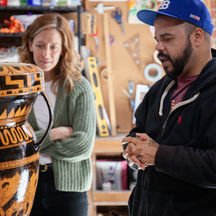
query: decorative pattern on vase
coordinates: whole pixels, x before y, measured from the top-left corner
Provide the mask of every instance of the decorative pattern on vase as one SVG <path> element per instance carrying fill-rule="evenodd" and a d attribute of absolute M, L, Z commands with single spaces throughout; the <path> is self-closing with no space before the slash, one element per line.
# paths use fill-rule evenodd
<path fill-rule="evenodd" d="M 42 91 L 43 77 L 41 71 L 38 71 L 36 67 L 32 65 L 24 65 L 20 66 L 10 66 L 4 67 L 6 66 L 0 66 L 0 80 L 1 84 L 0 91 L 0 96 L 10 96 L 28 93 L 33 93 Z"/>
<path fill-rule="evenodd" d="M 39 153 L 35 146 L 36 140 L 34 132 L 30 125 L 26 120 L 38 95 L 44 90 L 44 82 L 43 71 L 36 66 L 31 64 L 11 63 L 0 64 L 0 216 L 26 216 L 30 215 L 38 180 L 39 160 Z"/>

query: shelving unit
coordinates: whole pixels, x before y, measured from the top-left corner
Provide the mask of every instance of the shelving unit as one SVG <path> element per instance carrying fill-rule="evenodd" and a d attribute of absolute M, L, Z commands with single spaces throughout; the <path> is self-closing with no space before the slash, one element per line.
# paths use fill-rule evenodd
<path fill-rule="evenodd" d="M 128 190 L 120 191 L 105 191 L 97 190 L 96 187 L 96 160 L 98 156 L 102 156 L 106 157 L 113 156 L 118 156 L 120 159 L 122 152 L 121 139 L 126 136 L 124 135 L 126 134 L 119 134 L 115 137 L 104 137 L 106 138 L 98 137 L 96 139 L 95 144 L 92 156 L 93 170 L 93 182 L 91 191 L 89 191 L 89 199 L 90 205 L 89 216 L 96 216 L 97 214 L 97 206 L 127 206 L 128 200 L 131 193 L 132 192 Z"/>
<path fill-rule="evenodd" d="M 55 7 L 47 6 L 0 6 L 0 10 L 1 14 L 3 13 L 7 13 L 16 12 L 16 14 L 22 14 L 24 12 L 35 13 L 52 12 L 71 12 L 75 11 L 74 12 L 78 10 L 77 8 L 80 8 L 80 6 L 75 7 L 67 6 L 53 6 Z"/>
<path fill-rule="evenodd" d="M 77 14 L 77 27 L 78 47 L 80 52 L 81 44 L 81 36 L 82 38 L 81 31 L 81 5 L 80 5 L 72 7 L 70 6 L 57 6 L 53 7 L 47 6 L 0 6 L 0 11 L 1 15 L 16 14 L 16 15 L 23 14 L 37 14 L 53 12 L 66 13 L 72 12 L 76 12 Z M 0 33 L 0 47 L 5 46 L 17 46 L 21 45 L 21 37 L 22 33 L 9 34 L 7 33 Z"/>

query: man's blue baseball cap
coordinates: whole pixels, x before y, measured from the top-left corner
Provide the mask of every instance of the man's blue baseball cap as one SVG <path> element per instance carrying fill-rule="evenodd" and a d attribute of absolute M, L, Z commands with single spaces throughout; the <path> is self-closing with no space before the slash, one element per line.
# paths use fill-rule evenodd
<path fill-rule="evenodd" d="M 137 16 L 139 20 L 149 25 L 154 26 L 154 23 L 156 16 L 160 14 L 163 15 L 171 17 L 190 22 L 197 26 L 201 28 L 205 31 L 212 35 L 213 29 L 214 29 L 214 25 L 212 23 L 211 16 L 205 4 L 200 0 L 163 0 L 162 4 L 160 6 L 158 11 L 146 10 L 142 10 L 138 11 Z"/>

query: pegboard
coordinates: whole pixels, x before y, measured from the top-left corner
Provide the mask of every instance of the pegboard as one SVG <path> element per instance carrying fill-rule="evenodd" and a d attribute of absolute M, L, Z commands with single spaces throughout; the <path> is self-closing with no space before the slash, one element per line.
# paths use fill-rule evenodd
<path fill-rule="evenodd" d="M 108 24 L 110 32 L 110 42 L 113 82 L 116 116 L 117 133 L 126 133 L 133 127 L 132 120 L 133 112 L 130 105 L 130 98 L 123 92 L 128 91 L 129 80 L 132 80 L 134 84 L 134 91 L 132 97 L 134 100 L 136 85 L 139 84 L 143 84 L 152 85 L 153 83 L 147 80 L 144 75 L 144 70 L 147 65 L 151 63 L 156 63 L 154 57 L 155 45 L 156 45 L 153 37 L 152 28 L 144 24 L 128 24 L 128 3 L 126 2 L 115 1 L 109 2 L 103 1 L 104 7 L 112 6 L 116 8 L 119 7 L 122 11 L 122 17 L 125 34 L 122 33 L 120 25 L 111 16 L 111 12 L 114 10 L 104 10 L 104 13 L 108 13 Z M 90 35 L 86 35 L 86 44 L 90 51 L 92 56 L 96 56 L 99 61 L 98 70 L 100 75 L 102 91 L 105 106 L 109 116 L 109 105 L 108 92 L 109 92 L 107 80 L 105 48 L 104 36 L 103 15 L 98 13 L 95 9 L 100 2 L 85 1 L 85 10 L 96 16 L 95 17 L 97 27 L 99 46 L 97 51 L 96 48 L 95 39 Z"/>

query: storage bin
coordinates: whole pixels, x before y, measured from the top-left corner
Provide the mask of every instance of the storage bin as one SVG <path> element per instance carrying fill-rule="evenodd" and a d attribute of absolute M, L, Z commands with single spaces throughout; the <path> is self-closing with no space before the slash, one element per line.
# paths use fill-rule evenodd
<path fill-rule="evenodd" d="M 42 6 L 42 0 L 27 0 L 27 5 L 32 6 Z"/>
<path fill-rule="evenodd" d="M 7 0 L 0 0 L 0 5 L 2 5 L 6 6 L 7 4 Z"/>

